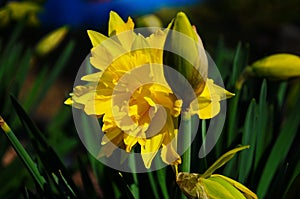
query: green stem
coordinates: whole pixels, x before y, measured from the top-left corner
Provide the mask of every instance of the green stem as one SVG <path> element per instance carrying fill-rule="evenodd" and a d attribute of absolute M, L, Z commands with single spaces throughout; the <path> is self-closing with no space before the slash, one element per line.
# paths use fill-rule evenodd
<path fill-rule="evenodd" d="M 183 120 L 181 124 L 182 126 L 183 124 L 183 131 L 184 135 L 183 140 L 183 146 L 184 150 L 186 147 L 186 150 L 183 155 L 182 158 L 182 171 L 185 172 L 190 172 L 191 158 L 191 146 L 190 148 L 191 140 L 191 116 L 189 112 L 184 112 L 183 115 Z"/>
<path fill-rule="evenodd" d="M 159 198 L 157 184 L 156 186 L 156 182 L 155 180 L 152 172 L 148 172 L 147 174 L 148 174 L 150 185 L 152 189 L 153 193 L 155 197 L 155 198 Z"/>
<path fill-rule="evenodd" d="M 206 131 L 207 131 L 206 126 L 206 120 L 202 120 L 201 131 L 202 142 L 203 150 L 204 154 L 206 154 Z M 207 160 L 205 156 L 204 161 L 204 168 L 207 168 Z"/>

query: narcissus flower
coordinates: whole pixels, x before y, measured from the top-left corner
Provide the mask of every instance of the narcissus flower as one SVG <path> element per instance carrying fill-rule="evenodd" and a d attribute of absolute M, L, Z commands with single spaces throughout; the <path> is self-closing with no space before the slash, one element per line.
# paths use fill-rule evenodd
<path fill-rule="evenodd" d="M 125 23 L 115 12 L 111 12 L 109 24 L 109 38 L 101 34 L 94 31 L 87 31 L 93 45 L 90 61 L 92 65 L 101 71 L 82 77 L 82 80 L 90 82 L 86 85 L 75 87 L 71 97 L 65 103 L 71 103 L 76 107 L 81 108 L 89 115 L 95 115 L 99 117 L 103 117 L 103 124 L 102 129 L 105 134 L 101 143 L 104 146 L 98 156 L 110 156 L 116 147 L 124 148 L 129 153 L 136 144 L 141 145 L 141 155 L 146 167 L 149 168 L 154 157 L 161 147 L 162 160 L 168 164 L 177 164 L 181 162 L 180 157 L 170 143 L 177 133 L 174 123 L 174 118 L 180 114 L 182 100 L 177 99 L 164 79 L 162 64 L 162 51 L 165 35 L 164 31 L 159 31 L 146 38 L 133 32 L 134 24 L 130 16 Z M 163 122 L 159 129 L 156 127 Z"/>
<path fill-rule="evenodd" d="M 163 62 L 164 47 L 169 29 L 163 30 L 158 30 L 148 37 L 143 36 L 134 32 L 134 24 L 130 16 L 125 23 L 116 12 L 111 12 L 110 16 L 108 33 L 109 37 L 94 31 L 87 31 L 93 46 L 91 52 L 90 63 L 99 71 L 82 77 L 81 80 L 89 82 L 87 84 L 76 86 L 73 91 L 70 98 L 65 103 L 84 110 L 87 115 L 95 115 L 103 120 L 102 130 L 105 134 L 102 139 L 102 148 L 98 156 L 110 156 L 117 147 L 124 149 L 128 152 L 132 151 L 134 146 L 140 145 L 142 158 L 147 169 L 150 168 L 152 160 L 161 148 L 161 158 L 167 164 L 176 165 L 182 163 L 176 147 L 177 143 L 175 142 L 178 132 L 178 118 L 182 111 L 183 101 L 180 97 L 178 98 L 172 87 L 165 77 Z M 225 99 L 228 95 L 226 90 L 214 84 L 212 79 L 208 79 L 206 83 L 201 80 L 202 90 L 197 89 L 197 98 L 190 105 L 189 111 L 193 114 L 198 114 L 200 118 L 213 118 L 219 111 L 219 101 Z M 194 88 L 198 88 L 196 84 Z"/>

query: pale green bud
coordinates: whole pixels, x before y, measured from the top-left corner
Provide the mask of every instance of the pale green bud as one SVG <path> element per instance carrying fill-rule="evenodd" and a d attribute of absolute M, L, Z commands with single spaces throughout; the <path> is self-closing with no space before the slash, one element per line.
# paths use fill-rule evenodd
<path fill-rule="evenodd" d="M 208 63 L 204 48 L 201 40 L 196 31 L 195 27 L 192 26 L 187 16 L 183 12 L 179 12 L 173 20 L 168 26 L 169 30 L 165 44 L 164 59 L 164 64 L 171 67 L 177 71 L 186 78 L 193 89 L 196 95 L 200 94 L 203 90 L 205 86 L 205 82 L 207 77 L 207 71 Z M 173 76 L 171 80 L 166 73 L 166 78 L 172 88 L 176 93 L 176 88 L 173 88 L 172 85 L 173 81 L 177 81 L 181 78 L 174 78 Z"/>
<path fill-rule="evenodd" d="M 257 195 L 240 183 L 232 179 L 222 175 L 216 174 L 212 174 L 215 170 L 226 164 L 229 160 L 233 158 L 235 154 L 240 151 L 250 147 L 248 146 L 241 146 L 227 152 L 223 155 L 203 174 L 191 173 L 181 172 L 177 174 L 176 181 L 178 185 L 184 194 L 190 199 L 208 199 L 212 198 L 237 199 L 243 199 L 247 198 L 252 199 L 257 199 Z"/>
<path fill-rule="evenodd" d="M 266 77 L 272 79 L 279 79 L 284 80 L 292 77 L 296 77 L 300 76 L 300 57 L 296 55 L 283 53 L 281 54 L 276 54 L 266 57 L 255 62 L 250 66 L 248 70 L 249 70 L 250 74 L 257 76 Z"/>
<path fill-rule="evenodd" d="M 57 47 L 62 41 L 65 37 L 68 32 L 69 28 L 65 26 L 62 27 L 57 29 L 51 32 L 42 38 L 38 43 L 35 48 L 36 52 L 39 56 L 43 56 L 49 53 Z"/>

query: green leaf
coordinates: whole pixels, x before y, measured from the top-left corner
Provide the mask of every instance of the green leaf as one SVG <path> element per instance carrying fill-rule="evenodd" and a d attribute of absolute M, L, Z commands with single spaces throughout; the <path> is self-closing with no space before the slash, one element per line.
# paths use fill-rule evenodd
<path fill-rule="evenodd" d="M 267 109 L 268 111 L 267 98 L 267 84 L 266 80 L 264 80 L 261 87 L 259 102 L 258 107 L 258 113 L 257 126 L 258 124 L 256 138 L 257 138 L 256 143 L 256 147 L 255 152 L 256 150 L 255 157 L 255 161 L 254 168 L 258 168 L 257 167 L 262 156 L 267 145 L 266 141 L 265 137 L 266 138 L 267 131 L 266 130 L 268 118 L 268 114 Z"/>
<path fill-rule="evenodd" d="M 27 110 L 31 110 L 35 108 L 33 107 L 38 105 L 36 103 L 35 105 L 36 99 L 39 95 L 39 92 L 41 92 L 41 85 L 43 85 L 46 78 L 48 74 L 47 68 L 50 66 L 45 65 L 38 74 L 31 88 L 28 92 L 28 95 L 24 96 L 24 99 L 22 99 L 23 105 L 26 111 Z"/>
<path fill-rule="evenodd" d="M 79 159 L 78 157 L 78 161 L 81 177 L 83 183 L 85 195 L 86 197 L 88 196 L 90 198 L 97 198 L 97 194 L 95 190 L 94 186 L 88 172 L 87 172 L 84 164 L 80 157 Z"/>
<path fill-rule="evenodd" d="M 255 147 L 257 132 L 257 126 L 256 121 L 257 117 L 256 110 L 256 103 L 254 99 L 253 99 L 249 105 L 244 125 L 243 130 L 242 145 L 249 145 L 254 147 L 250 147 L 250 149 L 246 151 L 242 151 L 240 154 L 239 163 L 239 181 L 241 182 L 245 182 L 250 172 L 251 168 L 253 165 L 253 161 L 254 157 Z"/>
<path fill-rule="evenodd" d="M 6 70 L 13 69 L 13 67 L 10 67 L 6 66 L 7 61 L 15 56 L 14 51 L 16 43 L 18 38 L 21 34 L 25 24 L 24 21 L 20 21 L 22 22 L 19 22 L 12 32 L 12 34 L 3 52 L 1 52 L 0 63 L 1 67 L 2 65 L 0 72 L 0 80 L 3 80 L 7 78 L 10 78 L 10 76 L 5 76 L 6 72 Z M 3 68 L 4 65 L 4 70 Z"/>
<path fill-rule="evenodd" d="M 278 106 L 281 108 L 282 107 L 284 102 L 287 89 L 288 85 L 288 83 L 287 82 L 283 82 L 281 83 L 280 83 L 277 95 Z"/>
<path fill-rule="evenodd" d="M 296 154 L 297 162 L 296 164 L 295 162 L 295 169 L 294 169 L 288 184 L 286 187 L 286 189 L 284 195 L 289 195 L 289 192 L 295 189 L 294 186 L 298 187 L 296 182 L 300 180 L 300 160 L 299 158 L 300 154 L 298 154 L 297 156 Z M 283 197 L 286 198 L 292 198 L 290 197 Z M 294 160 L 296 161 L 295 158 Z M 298 184 L 299 186 L 299 183 Z"/>
<path fill-rule="evenodd" d="M 138 177 L 136 171 L 136 162 L 134 157 L 132 156 L 127 157 L 129 158 L 129 168 L 131 168 L 132 175 L 133 179 L 133 184 L 131 184 L 130 189 L 131 187 L 131 191 L 135 198 L 138 198 L 140 193 L 139 192 L 139 186 L 138 188 L 139 184 Z"/>
<path fill-rule="evenodd" d="M 242 150 L 246 149 L 250 147 L 249 145 L 245 146 L 241 146 L 236 148 L 229 151 L 223 155 L 211 166 L 210 166 L 202 176 L 203 178 L 207 178 L 211 176 L 214 172 L 215 170 L 219 168 L 225 164 L 231 159 L 233 158 L 236 153 Z"/>
<path fill-rule="evenodd" d="M 44 136 L 41 132 L 32 121 L 23 108 L 15 98 L 15 97 L 11 96 L 12 103 L 23 125 L 30 136 L 31 141 L 33 145 L 39 156 L 38 156 L 46 170 L 48 174 L 52 177 L 54 181 L 59 182 L 59 184 L 56 184 L 57 188 L 64 194 L 66 194 L 69 196 L 74 196 L 79 194 L 79 192 L 67 170 L 63 164 L 58 156 L 53 149 L 48 143 Z M 58 181 L 55 180 L 54 177 L 58 178 Z"/>
<path fill-rule="evenodd" d="M 0 198 L 4 198 L 8 196 L 6 195 L 12 191 L 10 190 L 15 190 L 19 185 L 20 187 L 20 182 L 24 180 L 25 179 L 29 179 L 26 183 L 27 186 L 34 186 L 34 182 L 35 180 L 25 165 L 22 167 L 23 162 L 21 158 L 16 158 L 16 159 L 4 168 L 0 170 L 0 178 L 3 183 L 0 190 Z M 37 186 L 40 186 L 37 184 L 36 182 Z M 5 140 L 6 142 L 6 139 L 2 139 Z"/>
<path fill-rule="evenodd" d="M 157 186 L 156 181 L 152 172 L 147 172 L 149 180 L 153 195 L 154 195 L 154 198 L 159 198 L 158 190 Z"/>
<path fill-rule="evenodd" d="M 300 173 L 298 173 L 298 175 L 291 181 L 291 185 L 287 187 L 289 188 L 288 189 L 284 196 L 284 198 L 295 198 L 299 197 L 299 191 L 300 177 Z"/>
<path fill-rule="evenodd" d="M 31 49 L 27 49 L 23 55 L 20 60 L 20 63 L 18 63 L 18 69 L 16 73 L 16 83 L 17 89 L 15 90 L 19 91 L 24 84 L 25 81 L 30 67 L 30 62 L 32 55 L 32 51 Z"/>
<path fill-rule="evenodd" d="M 134 199 L 134 195 L 133 195 L 131 190 L 130 189 L 130 188 L 124 178 L 121 172 L 116 173 L 114 172 L 113 174 L 115 178 L 115 182 L 117 183 L 119 189 L 117 190 L 120 190 L 122 194 L 122 196 L 126 196 L 129 199 Z"/>
<path fill-rule="evenodd" d="M 26 106 L 24 107 L 29 108 L 28 104 L 31 105 L 36 105 L 40 103 L 43 99 L 45 96 L 47 92 L 44 91 L 47 91 L 52 86 L 58 77 L 61 73 L 69 58 L 70 57 L 75 46 L 75 42 L 71 40 L 63 50 L 61 55 L 60 56 L 57 60 L 50 72 L 45 69 L 50 67 L 45 67 L 42 71 L 41 75 L 39 77 L 40 84 L 35 83 L 36 89 L 37 89 L 35 95 L 31 96 L 30 94 L 29 97 L 30 101 L 28 103 L 28 99 L 26 102 Z M 31 112 L 36 111 L 34 110 L 38 107 L 36 106 L 29 111 Z"/>
<path fill-rule="evenodd" d="M 239 102 L 241 94 L 241 90 L 237 90 L 236 89 L 234 98 L 229 101 L 228 109 L 228 118 L 229 116 L 228 123 L 228 127 L 227 142 L 227 146 L 230 146 L 232 143 L 237 134 L 237 120 L 238 116 L 239 116 L 237 111 L 238 109 Z"/>
<path fill-rule="evenodd" d="M 230 80 L 230 87 L 234 87 L 234 86 L 239 74 L 240 74 L 241 69 L 242 65 L 241 67 L 242 52 L 243 54 L 242 49 L 242 43 L 240 42 L 238 42 L 236 49 L 235 55 L 234 56 L 233 63 L 232 74 Z"/>
<path fill-rule="evenodd" d="M 22 145 L 14 134 L 13 132 L 0 115 L 0 124 L 1 128 L 7 137 L 24 164 L 25 165 L 35 181 L 36 181 L 39 186 L 39 187 L 43 191 L 46 185 L 46 182 L 44 178 L 39 171 L 36 164 L 31 158 L 30 156 Z"/>
<path fill-rule="evenodd" d="M 258 184 L 257 193 L 260 198 L 264 198 L 269 190 L 269 187 L 276 172 L 280 165 L 284 161 L 289 150 L 298 132 L 300 121 L 299 113 L 298 108 L 296 108 L 300 106 L 300 96 L 299 92 L 295 99 L 296 104 L 294 104 L 294 109 L 290 112 L 282 125 L 282 127 L 269 155 Z"/>
<path fill-rule="evenodd" d="M 163 198 L 165 199 L 169 199 L 169 196 L 167 186 L 167 181 L 166 176 L 167 178 L 166 174 L 167 176 L 166 170 L 167 172 L 166 168 L 161 169 L 157 170 L 157 177 L 159 186 L 162 192 Z"/>

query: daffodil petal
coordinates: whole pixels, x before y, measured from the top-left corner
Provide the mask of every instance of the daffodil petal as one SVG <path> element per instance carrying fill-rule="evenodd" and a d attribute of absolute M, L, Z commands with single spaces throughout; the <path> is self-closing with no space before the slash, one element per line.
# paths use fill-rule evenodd
<path fill-rule="evenodd" d="M 88 30 L 87 32 L 93 46 L 94 47 L 98 46 L 100 44 L 107 39 L 109 38 L 107 37 L 106 36 L 102 34 L 92 30 Z"/>
<path fill-rule="evenodd" d="M 220 101 L 230 97 L 235 96 L 234 95 L 223 88 L 215 84 L 214 83 L 212 79 L 207 79 L 205 86 L 202 92 L 201 93 L 197 98 L 197 100 L 194 100 L 191 104 L 191 110 L 192 114 L 198 113 L 200 119 L 209 119 L 215 117 L 220 111 Z"/>
<path fill-rule="evenodd" d="M 181 159 L 178 153 L 176 152 L 171 143 L 167 145 L 162 147 L 161 153 L 161 157 L 163 161 L 164 162 L 169 165 L 176 165 L 181 164 Z"/>
<path fill-rule="evenodd" d="M 161 151 L 161 157 L 164 163 L 174 165 L 181 164 L 181 159 L 178 153 L 176 152 L 177 148 L 177 141 L 178 129 L 174 129 L 174 125 L 173 118 L 172 116 L 168 115 L 167 121 L 165 125 L 164 132 L 162 131 L 165 135 L 162 145 L 163 147 Z"/>
<path fill-rule="evenodd" d="M 215 117 L 220 111 L 220 104 L 217 100 L 217 102 L 213 102 L 211 103 L 207 106 L 201 109 L 199 109 L 198 114 L 200 119 L 209 119 Z"/>
<path fill-rule="evenodd" d="M 105 113 L 110 111 L 111 107 L 111 101 L 112 100 L 103 98 L 101 99 L 95 99 L 95 97 L 91 98 L 89 98 L 85 104 L 84 111 L 89 115 L 103 115 Z"/>
<path fill-rule="evenodd" d="M 121 142 L 123 138 L 123 134 L 122 132 L 119 128 L 115 127 L 116 128 L 111 128 L 110 130 L 106 132 L 102 139 L 101 144 L 104 145 L 110 142 L 116 143 L 115 144 L 120 142 L 120 140 Z"/>
<path fill-rule="evenodd" d="M 124 134 L 124 142 L 126 146 L 126 152 L 130 152 L 131 151 L 133 146 L 137 143 L 138 140 L 137 137 L 132 136 L 127 134 Z"/>
<path fill-rule="evenodd" d="M 157 153 L 162 143 L 164 136 L 164 135 L 160 133 L 146 140 L 145 145 L 141 146 L 141 155 L 146 168 L 150 168 L 152 161 Z"/>
<path fill-rule="evenodd" d="M 123 20 L 116 12 L 112 11 L 110 13 L 109 21 L 108 34 L 109 36 L 113 36 L 113 35 L 121 33 L 123 31 L 129 30 L 133 30 L 134 26 L 134 24 L 131 18 L 129 17 L 127 22 L 126 24 Z"/>
<path fill-rule="evenodd" d="M 122 45 L 126 50 L 130 50 L 130 48 L 136 36 L 136 35 L 133 30 L 134 26 L 134 24 L 131 18 L 129 16 L 127 22 L 125 23 L 119 15 L 115 12 L 111 11 L 110 14 L 109 25 L 109 29 L 108 33 L 110 37 L 111 36 L 117 35 L 117 38 Z"/>
<path fill-rule="evenodd" d="M 101 77 L 103 73 L 102 71 L 100 72 L 98 72 L 83 76 L 81 79 L 81 80 L 91 82 L 99 82 Z"/>
<path fill-rule="evenodd" d="M 168 32 L 164 31 L 163 31 L 159 29 L 156 31 L 148 37 L 146 39 L 150 46 L 155 49 L 163 49 L 165 40 L 167 35 L 166 33 Z"/>
<path fill-rule="evenodd" d="M 70 98 L 66 98 L 68 99 L 64 101 L 64 104 L 68 105 L 72 105 L 73 103 L 73 101 L 71 97 L 68 97 Z"/>
<path fill-rule="evenodd" d="M 112 62 L 122 55 L 126 54 L 126 50 L 120 45 L 112 39 L 107 39 L 98 45 L 92 48 L 91 50 L 91 54 L 90 61 L 93 66 L 98 69 L 102 71 L 106 69 Z"/>

